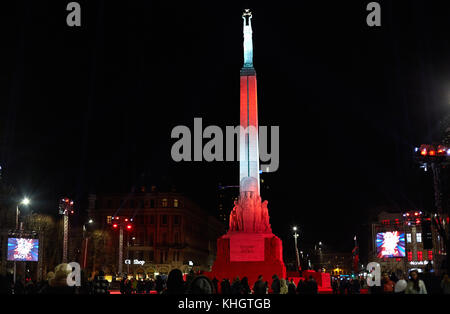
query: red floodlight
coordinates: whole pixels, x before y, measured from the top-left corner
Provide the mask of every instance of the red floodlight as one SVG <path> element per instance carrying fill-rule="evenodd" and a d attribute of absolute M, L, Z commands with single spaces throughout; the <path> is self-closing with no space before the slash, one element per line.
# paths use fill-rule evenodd
<path fill-rule="evenodd" d="M 117 228 L 118 226 L 118 224 L 113 224 L 113 228 Z"/>
<path fill-rule="evenodd" d="M 446 147 L 445 147 L 442 145 L 438 145 L 437 150 L 437 154 L 440 155 L 446 155 L 447 151 L 446 153 Z"/>
<path fill-rule="evenodd" d="M 421 150 L 420 153 L 421 155 L 426 156 L 427 154 L 427 149 L 425 148 Z"/>
<path fill-rule="evenodd" d="M 132 225 L 130 224 L 129 224 L 126 226 L 127 230 L 131 230 L 132 229 Z"/>
<path fill-rule="evenodd" d="M 436 151 L 434 150 L 430 150 L 429 153 L 430 156 L 435 156 L 436 155 Z"/>
<path fill-rule="evenodd" d="M 128 220 L 128 218 L 125 218 L 126 223 Z"/>

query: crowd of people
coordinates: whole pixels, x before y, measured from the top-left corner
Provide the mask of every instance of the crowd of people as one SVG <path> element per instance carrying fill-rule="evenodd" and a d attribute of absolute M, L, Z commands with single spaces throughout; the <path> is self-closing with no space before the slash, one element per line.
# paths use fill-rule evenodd
<path fill-rule="evenodd" d="M 292 294 L 307 295 L 318 294 L 318 285 L 313 277 L 298 279 L 297 285 L 293 278 L 280 278 L 276 275 L 272 276 L 270 284 L 261 274 L 251 286 L 247 277 L 221 280 L 215 278 L 211 280 L 205 276 L 191 271 L 185 278 L 179 269 L 173 269 L 168 276 L 158 276 L 154 279 L 140 279 L 123 277 L 117 288 L 121 294 L 219 294 L 227 295 L 272 294 Z M 17 277 L 15 285 L 12 276 L 0 276 L 0 293 L 29 294 L 109 294 L 111 290 L 110 282 L 106 279 L 103 271 L 99 271 L 92 279 L 88 279 L 82 273 L 81 280 L 81 286 L 68 287 L 67 282 L 67 277 L 70 272 L 67 268 L 67 264 L 61 264 L 56 267 L 54 272 L 49 272 L 44 280 L 35 283 L 29 278 Z M 407 278 L 402 272 L 382 273 L 381 286 L 367 287 L 365 280 L 357 279 L 332 278 L 331 286 L 333 294 L 360 294 L 362 288 L 368 288 L 370 294 L 428 294 L 427 287 L 424 281 L 420 279 L 417 271 L 412 270 Z M 450 277 L 445 273 L 440 283 L 441 293 L 450 295 Z"/>
<path fill-rule="evenodd" d="M 123 294 L 130 294 L 149 293 L 149 291 L 154 291 L 159 294 L 215 294 L 217 293 L 227 295 L 270 294 L 318 294 L 318 285 L 312 276 L 306 281 L 302 280 L 296 285 L 293 279 L 288 280 L 283 278 L 279 279 L 277 275 L 273 275 L 270 287 L 261 274 L 251 288 L 247 277 L 240 278 L 236 277 L 231 282 L 226 278 L 219 282 L 216 277 L 211 280 L 205 276 L 201 275 L 196 275 L 192 272 L 187 276 L 186 280 L 183 280 L 183 275 L 180 270 L 174 269 L 169 274 L 166 281 L 161 276 L 157 276 L 156 280 L 148 279 L 143 279 L 137 280 L 133 278 L 123 278 L 120 283 L 120 292 Z"/>
<path fill-rule="evenodd" d="M 402 271 L 398 270 L 398 271 L 389 273 L 387 272 L 382 273 L 381 283 L 381 287 L 370 287 L 370 292 L 374 294 L 380 293 L 385 294 L 427 294 L 431 293 L 427 289 L 427 285 L 424 280 L 420 279 L 418 271 L 414 270 L 410 271 L 409 276 L 406 276 Z M 440 283 L 440 294 L 450 294 L 450 282 L 448 274 L 444 274 Z"/>
<path fill-rule="evenodd" d="M 218 282 L 215 278 L 212 280 L 215 290 L 222 294 L 233 294 L 237 295 L 242 294 L 242 295 L 249 294 L 269 294 L 267 293 L 276 294 L 318 294 L 318 287 L 317 283 L 311 275 L 307 281 L 300 279 L 297 285 L 295 283 L 293 279 L 283 278 L 279 279 L 277 275 L 272 275 L 272 281 L 269 288 L 269 283 L 265 280 L 261 274 L 251 289 L 249 285 L 247 277 L 243 277 L 241 281 L 237 276 L 231 284 L 228 278 L 224 278 L 220 284 L 220 291 L 218 288 Z"/>

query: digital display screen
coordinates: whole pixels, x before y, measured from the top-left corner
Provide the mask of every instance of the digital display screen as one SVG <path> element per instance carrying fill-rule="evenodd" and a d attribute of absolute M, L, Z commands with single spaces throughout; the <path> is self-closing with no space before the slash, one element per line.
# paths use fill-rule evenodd
<path fill-rule="evenodd" d="M 38 261 L 39 243 L 39 239 L 21 238 L 8 238 L 7 259 L 9 261 Z"/>
<path fill-rule="evenodd" d="M 395 257 L 405 257 L 405 234 L 396 231 L 389 232 L 377 233 L 376 240 L 377 254 L 378 258 Z"/>

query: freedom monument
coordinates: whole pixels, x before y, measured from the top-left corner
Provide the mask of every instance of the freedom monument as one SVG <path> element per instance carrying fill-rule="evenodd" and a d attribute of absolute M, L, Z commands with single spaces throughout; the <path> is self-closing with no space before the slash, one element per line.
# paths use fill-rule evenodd
<path fill-rule="evenodd" d="M 228 232 L 217 240 L 217 256 L 210 275 L 220 280 L 227 278 L 231 281 L 237 276 L 241 279 L 245 276 L 249 278 L 249 283 L 255 282 L 259 275 L 263 275 L 265 281 L 271 282 L 271 278 L 275 273 L 280 278 L 286 278 L 286 270 L 282 256 L 282 241 L 272 233 L 268 211 L 268 201 L 261 201 L 260 190 L 260 180 L 258 134 L 258 118 L 256 73 L 253 64 L 253 49 L 251 20 L 252 16 L 250 10 L 246 9 L 243 14 L 244 56 L 244 64 L 240 72 L 240 123 L 241 129 L 239 142 L 240 168 L 239 198 L 230 214 L 229 227 Z M 248 131 L 242 133 L 243 129 Z"/>

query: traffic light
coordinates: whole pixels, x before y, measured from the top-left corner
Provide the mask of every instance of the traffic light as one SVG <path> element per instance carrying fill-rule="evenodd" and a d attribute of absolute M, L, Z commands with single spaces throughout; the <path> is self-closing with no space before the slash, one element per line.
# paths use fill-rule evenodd
<path fill-rule="evenodd" d="M 422 223 L 422 234 L 423 248 L 426 249 L 431 249 L 433 248 L 432 233 L 431 224 L 431 220 L 425 219 Z"/>

